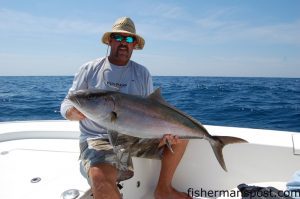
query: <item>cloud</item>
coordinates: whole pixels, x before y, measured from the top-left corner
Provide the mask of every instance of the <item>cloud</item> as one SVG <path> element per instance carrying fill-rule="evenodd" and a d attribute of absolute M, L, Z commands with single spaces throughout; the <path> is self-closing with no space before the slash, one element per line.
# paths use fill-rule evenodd
<path fill-rule="evenodd" d="M 300 19 L 293 21 L 269 24 L 255 25 L 248 23 L 237 17 L 236 8 L 226 8 L 209 10 L 204 13 L 189 13 L 185 7 L 171 4 L 162 3 L 151 6 L 148 8 L 152 12 L 147 12 L 139 13 L 142 19 L 137 18 L 137 31 L 148 39 L 164 41 L 179 42 L 194 44 L 209 44 L 232 43 L 241 41 L 245 42 L 255 42 L 271 44 L 287 44 L 300 45 Z M 0 9 L 0 26 L 1 34 L 7 34 L 13 32 L 29 33 L 64 34 L 74 34 L 85 35 L 98 34 L 111 28 L 111 22 L 107 23 L 95 23 L 88 21 L 76 19 L 38 16 L 29 13 L 5 9 Z"/>
<path fill-rule="evenodd" d="M 149 17 L 147 18 L 156 22 L 160 22 L 162 20 L 177 19 L 185 15 L 185 11 L 184 11 L 183 7 L 177 5 L 164 3 L 159 2 L 161 3 L 152 4 L 151 6 L 147 5 L 147 11 L 140 12 L 138 13 L 139 15 L 145 17 Z"/>
<path fill-rule="evenodd" d="M 183 15 L 183 11 L 181 7 L 172 5 L 172 6 L 165 4 L 160 4 L 154 8 L 154 13 L 159 16 L 159 15 L 165 18 L 177 19 L 179 17 Z"/>
<path fill-rule="evenodd" d="M 15 31 L 13 32 L 38 33 L 49 33 L 62 34 L 66 33 L 85 34 L 98 34 L 104 30 L 108 25 L 101 23 L 101 24 L 89 22 L 81 20 L 75 20 L 60 18 L 55 18 L 35 16 L 28 13 L 5 9 L 0 9 L 0 30 L 7 32 Z"/>
<path fill-rule="evenodd" d="M 300 36 L 299 38 L 300 32 L 300 20 L 299 20 L 287 23 L 282 23 L 271 25 L 260 26 L 254 27 L 249 27 L 246 29 L 242 31 L 242 33 L 250 38 L 257 38 L 263 40 L 261 41 L 276 43 L 296 44 L 300 45 Z"/>
<path fill-rule="evenodd" d="M 231 43 L 243 41 L 244 42 L 257 42 L 263 44 L 285 44 L 300 45 L 300 19 L 295 19 L 294 21 L 271 23 L 271 22 L 263 24 L 253 24 L 240 18 L 237 14 L 236 8 L 227 8 L 212 10 L 202 14 L 194 13 L 193 14 L 189 13 L 184 8 L 170 7 L 166 8 L 161 5 L 155 8 L 152 14 L 153 18 L 143 23 L 140 28 L 141 32 L 148 38 L 158 40 L 177 42 L 188 42 L 194 44 L 206 44 Z M 165 12 L 159 11 L 161 10 L 165 10 Z M 168 18 L 167 21 L 163 19 Z M 190 40 L 187 38 L 193 38 Z"/>
<path fill-rule="evenodd" d="M 235 10 L 232 8 L 223 8 L 221 9 L 209 10 L 201 16 L 196 18 L 194 21 L 197 26 L 202 28 L 205 29 L 213 29 L 222 28 L 233 22 L 226 20 L 223 19 L 233 15 L 234 15 Z M 235 23 L 235 22 L 233 23 L 234 25 Z"/>

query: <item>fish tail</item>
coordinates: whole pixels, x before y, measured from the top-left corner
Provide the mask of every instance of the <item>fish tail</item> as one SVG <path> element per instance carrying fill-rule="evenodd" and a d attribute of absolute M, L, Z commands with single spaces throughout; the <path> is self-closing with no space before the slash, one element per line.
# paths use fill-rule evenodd
<path fill-rule="evenodd" d="M 223 156 L 222 149 L 223 151 L 224 146 L 228 145 L 226 144 L 242 143 L 246 143 L 247 141 L 240 138 L 227 136 L 212 136 L 212 139 L 209 140 L 210 143 L 217 159 L 222 168 L 226 171 L 228 171 L 227 170 Z"/>

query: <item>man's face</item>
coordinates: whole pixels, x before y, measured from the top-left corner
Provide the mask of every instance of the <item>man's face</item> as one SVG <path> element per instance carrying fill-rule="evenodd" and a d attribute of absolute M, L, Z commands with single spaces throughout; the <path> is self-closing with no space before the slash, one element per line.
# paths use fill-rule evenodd
<path fill-rule="evenodd" d="M 110 38 L 110 43 L 111 49 L 109 57 L 110 62 L 117 65 L 126 65 L 129 60 L 130 60 L 134 47 L 136 44 L 136 39 L 132 36 L 128 34 L 120 33 L 116 34 L 112 34 Z M 130 37 L 134 38 L 133 39 L 133 41 L 132 41 Z"/>

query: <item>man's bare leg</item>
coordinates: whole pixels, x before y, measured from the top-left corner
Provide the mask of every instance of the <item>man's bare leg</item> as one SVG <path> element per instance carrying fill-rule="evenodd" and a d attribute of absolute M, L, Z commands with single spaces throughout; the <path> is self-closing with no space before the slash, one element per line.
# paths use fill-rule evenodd
<path fill-rule="evenodd" d="M 120 193 L 116 185 L 117 177 L 117 169 L 111 165 L 107 164 L 98 164 L 98 165 L 91 167 L 89 171 L 89 177 L 91 180 L 92 186 L 92 190 L 94 199 L 120 199 L 121 197 Z"/>
<path fill-rule="evenodd" d="M 188 140 L 182 140 L 178 143 L 173 145 L 172 146 L 174 153 L 173 153 L 166 147 L 165 147 L 163 155 L 161 162 L 161 169 L 159 178 L 157 186 L 154 194 L 155 198 L 156 199 L 190 199 L 190 197 L 185 193 L 180 192 L 176 190 L 172 187 L 172 180 L 176 169 L 185 151 L 186 147 L 188 143 Z"/>

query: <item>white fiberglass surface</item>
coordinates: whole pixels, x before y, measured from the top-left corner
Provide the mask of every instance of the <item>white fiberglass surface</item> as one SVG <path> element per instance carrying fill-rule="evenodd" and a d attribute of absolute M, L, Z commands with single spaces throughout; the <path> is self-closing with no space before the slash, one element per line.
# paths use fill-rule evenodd
<path fill-rule="evenodd" d="M 62 192 L 69 189 L 78 189 L 82 193 L 90 188 L 79 172 L 78 124 L 65 121 L 44 122 L 10 123 L 0 124 L 0 198 L 11 199 L 28 198 L 32 199 L 43 198 L 48 199 L 60 198 Z M 293 153 L 294 146 L 297 152 L 300 146 L 297 132 L 283 132 L 268 130 L 211 126 L 205 125 L 211 135 L 223 135 L 239 137 L 248 141 L 249 143 L 229 145 L 224 148 L 223 153 L 228 172 L 223 171 L 216 159 L 209 143 L 205 140 L 191 140 L 184 156 L 174 176 L 173 185 L 180 191 L 187 192 L 189 188 L 211 190 L 232 189 L 241 183 L 278 182 L 286 182 L 291 178 L 294 172 L 300 169 L 300 156 Z M 145 198 L 153 193 L 159 173 L 160 162 L 156 160 L 151 160 L 139 158 L 133 158 L 135 174 L 133 178 L 124 182 L 123 194 L 125 198 Z M 34 183 L 30 181 L 35 178 L 40 178 L 39 182 Z"/>
<path fill-rule="evenodd" d="M 83 192 L 87 190 L 89 187 L 85 180 L 81 175 L 79 171 L 78 154 L 79 156 L 78 145 L 78 140 L 42 139 L 27 139 L 25 140 L 19 140 L 3 142 L 0 142 L 0 177 L 1 175 L 0 182 L 1 189 L 0 194 L 0 198 L 10 199 L 29 198 L 33 199 L 44 198 L 60 198 L 63 191 L 70 189 L 77 189 Z"/>

